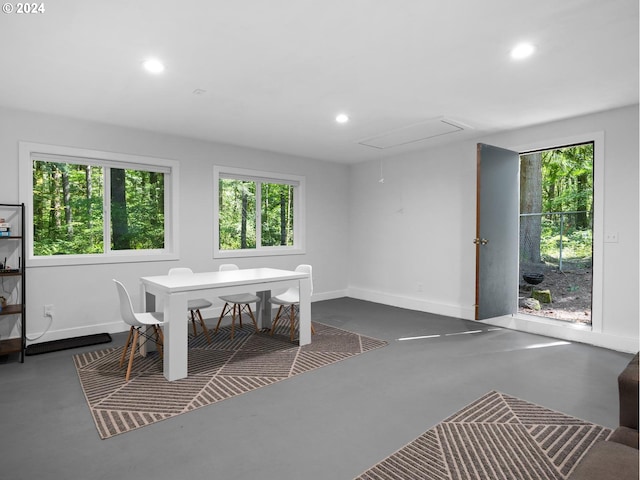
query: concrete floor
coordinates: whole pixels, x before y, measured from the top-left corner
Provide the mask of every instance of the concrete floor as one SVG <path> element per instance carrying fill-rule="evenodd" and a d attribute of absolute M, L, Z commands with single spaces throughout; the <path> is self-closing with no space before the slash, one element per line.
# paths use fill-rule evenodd
<path fill-rule="evenodd" d="M 257 479 L 351 479 L 464 406 L 493 389 L 608 427 L 616 427 L 618 419 L 617 377 L 633 355 L 479 324 L 472 322 L 344 298 L 312 304 L 312 320 L 388 341 L 389 346 L 159 423 L 105 440 L 99 438 L 82 392 L 71 357 L 76 353 L 101 349 L 104 345 L 27 357 L 24 365 L 12 358 L 0 367 L 0 479 L 134 479 L 138 480 Z M 122 345 L 126 336 L 118 334 L 111 345 Z M 432 337 L 400 341 L 399 337 Z"/>

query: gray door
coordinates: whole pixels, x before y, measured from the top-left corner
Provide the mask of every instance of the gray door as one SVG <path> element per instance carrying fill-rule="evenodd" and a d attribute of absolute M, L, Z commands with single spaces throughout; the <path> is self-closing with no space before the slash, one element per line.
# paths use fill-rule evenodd
<path fill-rule="evenodd" d="M 474 240 L 476 247 L 476 294 L 475 319 L 480 320 L 515 313 L 517 308 L 519 214 L 519 153 L 484 144 L 477 144 L 477 213 L 476 236 Z"/>

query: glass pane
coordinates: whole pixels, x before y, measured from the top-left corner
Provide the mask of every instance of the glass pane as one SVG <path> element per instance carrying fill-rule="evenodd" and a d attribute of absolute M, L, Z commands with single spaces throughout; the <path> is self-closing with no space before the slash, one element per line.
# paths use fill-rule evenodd
<path fill-rule="evenodd" d="M 261 239 L 262 246 L 293 246 L 293 223 L 294 213 L 293 196 L 294 189 L 293 185 L 270 183 L 262 183 L 261 190 Z"/>
<path fill-rule="evenodd" d="M 111 250 L 122 250 L 163 249 L 165 240 L 164 209 L 164 173 L 111 168 Z"/>
<path fill-rule="evenodd" d="M 33 208 L 34 256 L 90 254 L 103 253 L 103 176 L 101 167 L 33 160 Z"/>
<path fill-rule="evenodd" d="M 256 233 L 255 229 L 256 207 L 256 182 L 220 178 L 219 183 L 219 248 L 223 250 L 256 249 Z"/>

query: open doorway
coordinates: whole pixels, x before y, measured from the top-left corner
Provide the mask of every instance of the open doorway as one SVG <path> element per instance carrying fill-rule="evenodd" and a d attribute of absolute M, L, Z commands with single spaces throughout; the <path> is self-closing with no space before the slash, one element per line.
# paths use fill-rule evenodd
<path fill-rule="evenodd" d="M 519 312 L 585 325 L 591 325 L 593 268 L 593 181 L 594 143 L 590 142 L 581 144 L 527 152 L 520 154 L 520 228 L 519 251 Z"/>

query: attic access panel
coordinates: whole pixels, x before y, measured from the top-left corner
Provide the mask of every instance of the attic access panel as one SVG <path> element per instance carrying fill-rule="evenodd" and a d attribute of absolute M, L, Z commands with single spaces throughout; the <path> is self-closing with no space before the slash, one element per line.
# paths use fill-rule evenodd
<path fill-rule="evenodd" d="M 440 136 L 458 132 L 464 130 L 463 126 L 458 125 L 450 120 L 441 118 L 437 118 L 396 129 L 386 133 L 359 141 L 358 143 L 365 146 L 380 149 L 385 149 L 417 142 Z"/>

